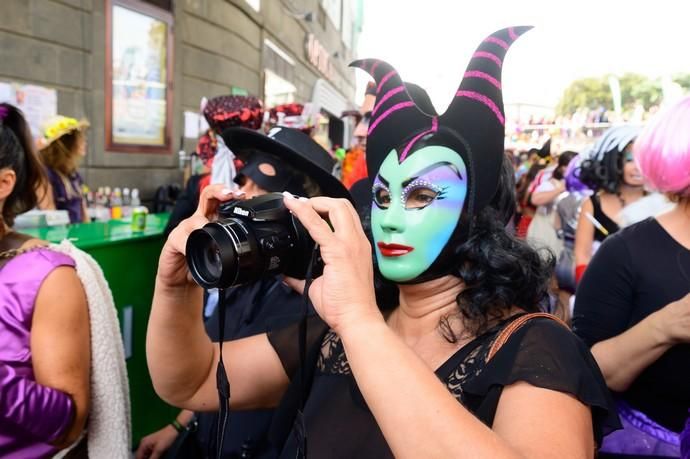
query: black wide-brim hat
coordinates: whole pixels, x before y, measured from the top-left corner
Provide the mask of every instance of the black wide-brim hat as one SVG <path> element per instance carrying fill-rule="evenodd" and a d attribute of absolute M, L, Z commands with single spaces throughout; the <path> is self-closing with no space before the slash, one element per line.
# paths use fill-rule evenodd
<path fill-rule="evenodd" d="M 273 155 L 298 171 L 306 175 L 319 185 L 323 196 L 335 198 L 343 198 L 353 201 L 351 196 L 347 189 L 332 173 L 335 161 L 327 151 L 307 135 L 296 129 L 282 127 L 274 128 L 266 135 L 256 131 L 239 127 L 226 129 L 221 135 L 227 146 L 237 155 L 241 158 L 248 158 L 252 151 L 257 151 Z"/>

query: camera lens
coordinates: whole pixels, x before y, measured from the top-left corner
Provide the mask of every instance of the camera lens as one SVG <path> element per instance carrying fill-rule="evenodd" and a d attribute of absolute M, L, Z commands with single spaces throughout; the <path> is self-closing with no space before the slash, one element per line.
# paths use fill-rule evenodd
<path fill-rule="evenodd" d="M 227 288 L 254 282 L 264 277 L 281 273 L 302 279 L 309 265 L 314 244 L 307 232 L 282 204 L 283 196 L 279 194 L 269 194 L 239 204 L 234 203 L 223 208 L 221 216 L 225 217 L 192 232 L 187 240 L 186 251 L 187 264 L 194 280 L 204 288 Z"/>
<path fill-rule="evenodd" d="M 187 262 L 192 276 L 198 284 L 206 288 L 216 288 L 229 286 L 236 280 L 238 273 L 238 248 L 240 243 L 235 232 L 227 230 L 229 225 L 219 223 L 212 223 L 190 233 L 187 243 Z"/>
<path fill-rule="evenodd" d="M 220 253 L 220 249 L 215 241 L 212 241 L 202 253 L 203 259 L 199 261 L 204 270 L 210 277 L 215 279 L 220 278 L 222 271 L 222 263 Z"/>

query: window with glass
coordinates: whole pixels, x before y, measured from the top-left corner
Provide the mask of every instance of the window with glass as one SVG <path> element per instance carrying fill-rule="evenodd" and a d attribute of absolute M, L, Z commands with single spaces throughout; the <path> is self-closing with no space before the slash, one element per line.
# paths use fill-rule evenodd
<path fill-rule="evenodd" d="M 321 5 L 325 13 L 329 18 L 337 30 L 340 30 L 341 26 L 342 0 L 321 0 Z"/>
<path fill-rule="evenodd" d="M 353 34 L 353 30 L 354 26 L 353 21 L 355 16 L 354 7 L 354 3 L 350 0 L 343 0 L 342 11 L 342 27 L 341 34 L 342 40 L 346 47 L 352 49 Z"/>
<path fill-rule="evenodd" d="M 296 89 L 295 85 L 270 70 L 266 69 L 265 72 L 264 96 L 265 107 L 276 107 L 274 106 L 295 102 L 295 97 Z"/>
<path fill-rule="evenodd" d="M 256 12 L 260 11 L 261 1 L 262 0 L 245 0 L 247 4 L 249 4 Z"/>

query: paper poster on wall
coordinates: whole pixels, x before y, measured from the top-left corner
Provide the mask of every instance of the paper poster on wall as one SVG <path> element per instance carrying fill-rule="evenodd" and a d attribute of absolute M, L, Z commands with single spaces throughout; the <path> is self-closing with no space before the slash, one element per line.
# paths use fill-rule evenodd
<path fill-rule="evenodd" d="M 57 115 L 57 90 L 35 85 L 28 85 L 12 82 L 0 82 L 0 102 L 6 102 L 15 105 L 23 112 L 28 123 L 31 128 L 33 136 L 37 138 L 40 134 L 40 129 L 43 124 L 51 118 Z"/>
<path fill-rule="evenodd" d="M 199 137 L 199 133 L 200 117 L 197 113 L 189 111 L 184 111 L 184 137 L 188 139 L 196 139 Z"/>
<path fill-rule="evenodd" d="M 26 118 L 30 125 L 40 127 L 52 117 L 57 114 L 57 95 L 55 90 L 51 90 L 43 87 L 32 85 L 26 85 L 22 87 L 23 94 L 23 99 L 24 103 L 22 108 Z"/>
<path fill-rule="evenodd" d="M 5 102 L 11 103 L 13 96 L 13 91 L 12 86 L 8 83 L 0 82 L 0 103 Z"/>

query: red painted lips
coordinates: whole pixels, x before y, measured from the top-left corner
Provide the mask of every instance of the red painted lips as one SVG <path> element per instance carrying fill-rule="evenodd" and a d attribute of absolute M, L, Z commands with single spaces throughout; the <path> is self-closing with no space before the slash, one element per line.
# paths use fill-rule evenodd
<path fill-rule="evenodd" d="M 378 242 L 377 245 L 382 255 L 386 257 L 398 257 L 407 254 L 415 249 L 412 247 L 399 244 L 387 244 L 383 242 Z"/>

